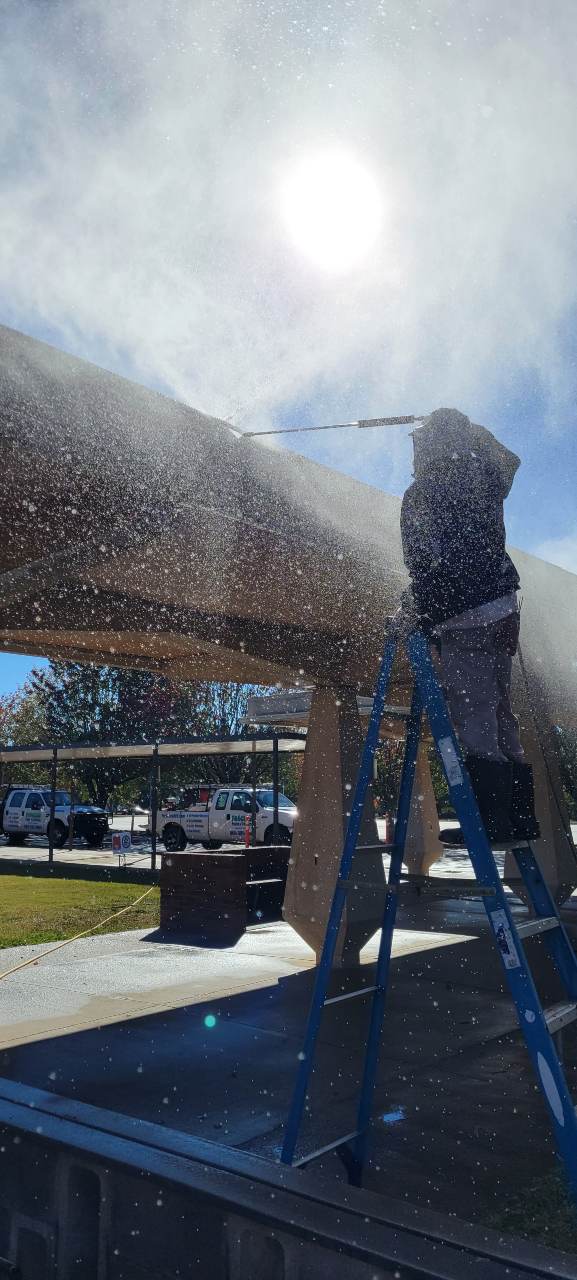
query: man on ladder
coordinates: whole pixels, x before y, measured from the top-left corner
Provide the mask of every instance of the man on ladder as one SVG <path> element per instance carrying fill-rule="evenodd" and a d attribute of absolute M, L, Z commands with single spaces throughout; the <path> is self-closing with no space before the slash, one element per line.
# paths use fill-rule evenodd
<path fill-rule="evenodd" d="M 540 835 L 535 816 L 531 765 L 525 762 L 517 722 L 510 703 L 511 668 L 519 637 L 518 572 L 506 551 L 503 503 L 510 490 L 520 460 L 484 428 L 473 425 L 465 415 L 454 409 L 437 409 L 413 432 L 414 480 L 404 496 L 401 515 L 403 553 L 412 584 L 391 624 L 399 638 L 418 627 L 436 642 L 440 655 L 442 681 L 452 721 L 465 754 L 468 772 L 487 833 L 492 842 L 533 839 Z M 444 843 L 462 843 L 460 830 L 443 832 Z"/>
<path fill-rule="evenodd" d="M 577 1114 L 555 1043 L 557 1033 L 577 1019 L 577 957 L 528 840 L 538 831 L 533 810 L 530 768 L 525 765 L 509 698 L 510 664 L 518 639 L 517 574 L 505 551 L 502 505 L 518 462 L 489 434 L 455 411 L 441 410 L 425 419 L 424 435 L 415 436 L 415 484 L 406 495 L 403 512 L 403 536 L 414 592 L 387 628 L 368 727 L 353 795 L 346 833 L 280 1155 L 282 1163 L 303 1166 L 335 1150 L 343 1156 L 351 1182 L 360 1183 L 366 1157 L 397 910 L 422 717 L 425 713 L 475 873 L 475 891 L 481 898 L 511 997 L 574 1196 L 577 1201 Z M 331 996 L 329 989 L 337 939 L 346 900 L 357 891 L 356 856 L 362 818 L 396 653 L 402 640 L 414 681 L 374 982 Z M 297 1150 L 322 1016 L 344 1000 L 371 1000 L 355 1130 L 300 1155 Z M 537 937 L 555 967 L 565 998 L 546 1009 L 540 998 L 524 942 Z M 528 919 L 516 921 L 495 861 L 493 848 L 508 844 L 523 880 L 530 911 Z M 430 651 L 430 637 L 438 636 L 449 707 L 440 685 Z"/>

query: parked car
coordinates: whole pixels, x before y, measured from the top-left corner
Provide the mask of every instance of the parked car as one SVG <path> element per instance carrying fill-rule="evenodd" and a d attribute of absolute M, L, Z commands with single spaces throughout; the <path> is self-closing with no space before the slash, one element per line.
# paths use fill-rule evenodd
<path fill-rule="evenodd" d="M 23 845 L 28 835 L 47 835 L 50 818 L 51 791 L 41 786 L 28 787 L 24 784 L 9 787 L 0 805 L 0 832 L 8 836 L 8 844 Z M 100 807 L 87 804 L 72 804 L 70 793 L 64 790 L 56 790 L 55 796 L 54 846 L 61 849 L 68 839 L 72 813 L 74 834 L 85 838 L 91 846 L 100 847 L 108 830 L 108 817 L 106 811 Z"/>

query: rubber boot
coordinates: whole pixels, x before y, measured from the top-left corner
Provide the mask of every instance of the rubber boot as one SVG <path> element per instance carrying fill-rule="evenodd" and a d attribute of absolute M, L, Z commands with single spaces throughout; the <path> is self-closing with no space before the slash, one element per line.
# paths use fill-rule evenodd
<path fill-rule="evenodd" d="M 512 762 L 512 784 L 510 818 L 512 828 L 513 838 L 525 841 L 539 838 L 540 832 L 538 821 L 535 815 L 533 777 L 531 764 L 523 762 Z"/>
<path fill-rule="evenodd" d="M 468 756 L 465 762 L 484 828 L 490 843 L 495 845 L 512 843 L 513 831 L 510 818 L 512 787 L 512 764 L 508 761 L 494 761 L 474 756 Z M 441 839 L 444 844 L 464 846 L 463 832 L 459 828 L 441 831 Z"/>

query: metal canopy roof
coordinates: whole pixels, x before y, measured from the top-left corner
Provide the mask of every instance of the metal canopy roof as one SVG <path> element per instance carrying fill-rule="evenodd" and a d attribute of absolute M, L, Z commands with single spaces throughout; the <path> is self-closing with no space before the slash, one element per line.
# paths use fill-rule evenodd
<path fill-rule="evenodd" d="M 250 737 L 237 737 L 226 739 L 209 738 L 180 741 L 170 740 L 156 744 L 150 743 L 117 744 L 113 743 L 95 745 L 73 744 L 67 746 L 59 744 L 23 747 L 5 747 L 0 749 L 0 763 L 51 761 L 56 748 L 59 761 L 104 758 L 151 758 L 156 749 L 159 757 L 228 754 L 232 755 L 261 754 L 272 753 L 274 741 L 278 743 L 279 752 L 303 752 L 306 744 L 306 734 L 280 735 L 258 734 Z"/>
<path fill-rule="evenodd" d="M 263 724 L 272 727 L 288 727 L 307 724 L 310 712 L 313 693 L 311 689 L 287 690 L 279 694 L 253 695 L 248 697 L 247 713 L 242 722 L 249 725 Z M 385 704 L 384 711 L 384 719 L 408 719 L 410 707 Z M 373 704 L 373 698 L 359 695 L 357 699 L 357 706 L 360 715 L 366 719 L 370 716 Z"/>

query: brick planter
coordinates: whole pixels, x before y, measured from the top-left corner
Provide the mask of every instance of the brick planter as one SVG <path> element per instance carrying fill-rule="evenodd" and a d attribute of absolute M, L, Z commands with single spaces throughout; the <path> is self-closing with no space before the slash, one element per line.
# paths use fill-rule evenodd
<path fill-rule="evenodd" d="M 203 946 L 231 946 L 245 933 L 247 920 L 246 879 L 246 857 L 244 851 L 217 853 L 191 851 L 163 855 L 160 881 L 160 927 L 163 932 L 185 934 L 190 941 Z"/>
<path fill-rule="evenodd" d="M 160 927 L 163 932 L 183 935 L 194 944 L 208 946 L 231 946 L 243 935 L 249 922 L 261 919 L 280 919 L 290 851 L 286 846 L 261 846 L 252 848 L 220 852 L 193 851 L 163 855 L 160 879 L 161 898 L 160 909 Z"/>

